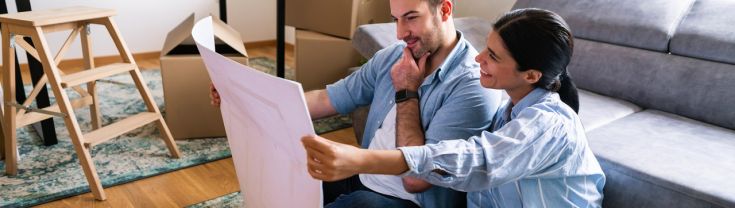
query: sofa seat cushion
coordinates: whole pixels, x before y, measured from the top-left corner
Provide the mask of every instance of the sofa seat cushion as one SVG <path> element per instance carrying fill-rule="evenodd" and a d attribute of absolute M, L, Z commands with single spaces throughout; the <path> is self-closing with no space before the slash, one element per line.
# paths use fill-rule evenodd
<path fill-rule="evenodd" d="M 735 1 L 729 0 L 697 0 L 693 6 L 690 12 L 681 23 L 671 41 L 671 52 L 675 54 L 735 64 L 735 26 Z"/>
<path fill-rule="evenodd" d="M 618 0 L 612 1 L 604 0 L 517 0 L 514 9 L 521 8 L 541 8 L 556 12 L 565 19 L 572 29 L 573 34 L 577 37 L 620 45 L 666 52 L 668 51 L 668 43 L 680 21 L 688 11 L 694 0 L 648 0 L 644 1 L 636 0 Z"/>
<path fill-rule="evenodd" d="M 369 59 L 378 51 L 398 41 L 396 34 L 396 27 L 395 23 L 381 23 L 379 24 L 371 24 L 359 26 L 354 35 L 352 40 L 354 48 L 364 57 Z M 454 21 L 456 29 L 462 31 L 465 37 L 474 48 L 485 48 L 487 35 L 492 27 L 492 21 L 486 19 L 473 17 L 455 18 Z"/>
<path fill-rule="evenodd" d="M 584 127 L 586 131 L 590 131 L 608 123 L 640 111 L 642 110 L 642 108 L 626 101 L 605 96 L 600 95 L 595 93 L 580 89 L 578 92 L 579 94 L 580 106 L 579 115 Z"/>
<path fill-rule="evenodd" d="M 603 166 L 604 171 L 608 175 L 604 204 L 613 207 L 726 207 L 735 207 L 735 180 L 731 179 L 735 172 L 735 131 L 718 127 L 660 111 L 646 110 L 622 118 L 588 132 L 588 138 L 592 149 Z"/>

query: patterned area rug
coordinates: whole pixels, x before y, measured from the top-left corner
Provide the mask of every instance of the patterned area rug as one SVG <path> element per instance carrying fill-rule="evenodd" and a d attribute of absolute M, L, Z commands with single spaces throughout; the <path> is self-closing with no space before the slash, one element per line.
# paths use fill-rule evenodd
<path fill-rule="evenodd" d="M 58 144 L 46 147 L 34 131 L 29 127 L 19 130 L 17 134 L 20 154 L 18 176 L 10 177 L 4 174 L 4 162 L 0 160 L 0 207 L 26 207 L 88 192 L 90 191 L 62 119 L 55 118 L 57 136 L 59 140 Z M 176 142 L 183 156 L 179 159 L 169 158 L 169 153 L 154 124 L 150 124 L 94 147 L 91 153 L 104 188 L 212 161 L 229 157 L 230 153 L 226 138 L 215 138 L 184 140 L 177 140 Z M 145 110 L 145 106 L 135 88 L 129 75 L 125 74 L 108 78 L 98 83 L 98 92 L 103 124 L 107 124 Z M 313 122 L 316 133 L 323 133 L 351 126 L 351 118 L 342 115 Z M 146 70 L 142 72 L 156 101 L 164 112 L 160 70 Z M 257 57 L 251 59 L 251 65 L 265 72 L 273 71 L 274 62 L 266 58 Z M 79 108 L 77 115 L 83 132 L 90 131 L 89 110 Z"/>
<path fill-rule="evenodd" d="M 239 191 L 222 196 L 200 203 L 188 206 L 185 208 L 239 208 L 244 207 L 244 201 Z"/>

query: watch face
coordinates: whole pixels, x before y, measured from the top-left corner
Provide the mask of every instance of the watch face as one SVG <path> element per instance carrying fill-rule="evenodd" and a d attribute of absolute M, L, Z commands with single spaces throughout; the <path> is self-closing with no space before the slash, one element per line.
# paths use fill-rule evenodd
<path fill-rule="evenodd" d="M 399 90 L 401 91 L 397 91 L 395 95 L 395 102 L 398 103 L 408 100 L 412 98 L 416 98 L 418 99 L 419 97 L 417 92 L 415 92 L 407 90 Z"/>

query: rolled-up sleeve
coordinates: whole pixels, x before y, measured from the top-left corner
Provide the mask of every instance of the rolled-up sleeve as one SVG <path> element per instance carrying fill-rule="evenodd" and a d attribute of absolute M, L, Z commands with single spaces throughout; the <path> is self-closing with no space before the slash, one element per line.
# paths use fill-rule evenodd
<path fill-rule="evenodd" d="M 382 50 L 376 53 L 374 57 L 372 58 L 359 69 L 350 75 L 332 84 L 327 85 L 326 89 L 331 103 L 337 111 L 342 114 L 346 114 L 351 112 L 358 107 L 370 104 L 373 98 L 379 76 L 383 73 L 388 73 L 383 70 L 389 70 L 392 64 L 387 64 L 396 61 L 391 59 L 391 54 L 393 50 L 389 49 L 390 50 Z"/>
<path fill-rule="evenodd" d="M 445 104 L 435 112 L 425 132 L 426 144 L 432 144 L 437 143 L 442 140 L 455 139 L 464 139 L 478 135 L 484 130 L 488 129 L 497 110 L 500 105 L 500 92 L 496 90 L 491 90 L 483 88 L 476 77 L 464 77 L 465 81 L 458 81 L 459 85 L 453 89 L 450 96 L 445 100 Z"/>
<path fill-rule="evenodd" d="M 417 147 L 400 147 L 409 169 L 404 175 L 418 177 L 423 179 L 430 183 L 463 191 L 480 191 L 528 176 L 554 164 L 558 159 L 567 145 L 567 140 L 557 138 L 562 133 L 564 126 L 561 120 L 551 112 L 547 112 L 529 109 L 507 124 L 493 133 L 485 131 L 481 136 L 474 136 L 467 140 L 447 140 L 434 144 Z"/>

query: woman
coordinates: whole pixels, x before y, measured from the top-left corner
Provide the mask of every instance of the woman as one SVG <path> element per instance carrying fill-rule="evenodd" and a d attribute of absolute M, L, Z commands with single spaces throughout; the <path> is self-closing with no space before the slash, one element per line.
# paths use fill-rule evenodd
<path fill-rule="evenodd" d="M 553 12 L 537 9 L 522 9 L 508 12 L 494 24 L 487 41 L 487 47 L 475 58 L 481 67 L 481 83 L 485 88 L 504 89 L 510 97 L 509 102 L 500 109 L 494 119 L 490 132 L 464 140 L 449 140 L 423 146 L 401 147 L 397 150 L 365 150 L 329 141 L 317 136 L 307 136 L 301 139 L 307 151 L 308 169 L 313 178 L 329 181 L 345 178 L 358 173 L 403 175 L 421 178 L 432 184 L 468 192 L 468 207 L 600 207 L 605 177 L 587 142 L 583 127 L 576 113 L 578 109 L 578 97 L 576 89 L 566 69 L 573 52 L 573 37 L 564 20 Z"/>

